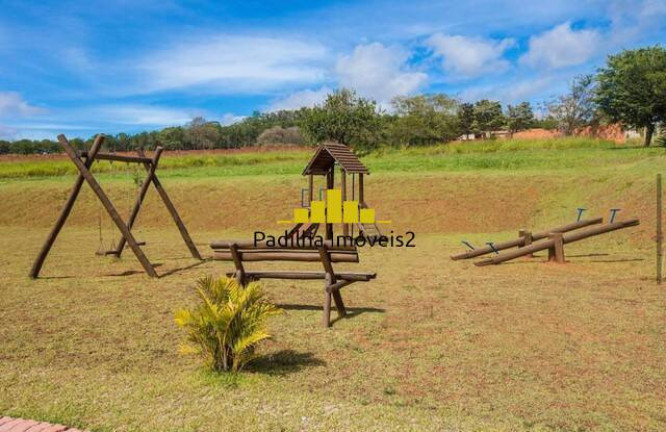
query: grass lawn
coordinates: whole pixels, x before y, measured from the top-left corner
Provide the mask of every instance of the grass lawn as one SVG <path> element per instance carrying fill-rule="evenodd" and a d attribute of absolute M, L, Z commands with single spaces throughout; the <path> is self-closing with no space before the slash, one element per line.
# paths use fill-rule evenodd
<path fill-rule="evenodd" d="M 0 163 L 0 295 L 3 307 L 0 341 L 0 414 L 68 424 L 96 431 L 346 430 L 665 430 L 666 422 L 666 296 L 654 279 L 654 173 L 666 171 L 664 149 L 617 148 L 607 143 L 554 141 L 533 143 L 497 143 L 386 152 L 364 158 L 372 171 L 365 194 L 381 218 L 392 219 L 394 232 L 416 231 L 415 249 L 361 250 L 361 263 L 348 268 L 378 272 L 377 281 L 349 286 L 343 293 L 352 316 L 335 322 L 331 330 L 321 327 L 322 286 L 320 282 L 264 281 L 267 293 L 286 313 L 270 322 L 276 338 L 260 347 L 262 358 L 238 376 L 203 372 L 197 359 L 176 354 L 182 335 L 173 322 L 173 310 L 194 303 L 193 281 L 205 274 L 220 274 L 230 269 L 230 263 L 193 261 L 152 190 L 135 231 L 164 278 L 149 280 L 129 251 L 121 260 L 96 257 L 99 208 L 86 186 L 38 281 L 25 276 L 74 179 L 72 175 L 5 175 L 22 162 Z M 203 254 L 210 239 L 249 236 L 254 229 L 280 230 L 275 223 L 297 205 L 304 182 L 299 174 L 309 152 L 254 155 L 260 163 L 167 167 L 160 174 Z M 589 208 L 587 215 L 607 217 L 609 207 L 622 207 L 619 218 L 640 217 L 641 226 L 566 246 L 568 265 L 546 264 L 543 255 L 483 269 L 447 258 L 462 249 L 461 238 L 476 244 L 515 237 L 518 228 L 544 229 L 574 220 L 578 206 Z M 112 170 L 99 176 L 123 213 L 133 189 L 124 172 Z M 256 264 L 251 268 L 316 269 L 316 265 Z M 102 220 L 105 242 L 117 237 L 107 220 Z"/>

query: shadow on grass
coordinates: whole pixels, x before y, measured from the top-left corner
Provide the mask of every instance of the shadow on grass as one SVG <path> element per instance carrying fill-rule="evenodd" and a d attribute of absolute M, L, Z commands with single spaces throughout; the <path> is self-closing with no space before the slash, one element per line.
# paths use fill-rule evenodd
<path fill-rule="evenodd" d="M 371 313 L 385 313 L 385 309 L 368 307 L 358 307 L 354 308 L 346 307 L 346 311 L 347 313 L 345 317 L 341 317 L 337 316 L 331 320 L 331 325 L 338 321 L 342 319 L 347 319 L 354 318 L 364 313 L 370 312 Z M 291 310 L 300 311 L 304 310 L 311 311 L 324 311 L 322 306 L 307 305 L 293 304 L 277 304 L 277 306 L 285 310 Z"/>
<path fill-rule="evenodd" d="M 197 262 L 190 265 L 185 266 L 173 269 L 166 272 L 160 275 L 159 277 L 164 277 L 179 273 L 180 272 L 194 268 L 213 260 L 208 258 L 205 258 L 200 261 L 197 261 Z"/>
<path fill-rule="evenodd" d="M 248 364 L 245 369 L 249 372 L 261 373 L 271 375 L 285 375 L 297 372 L 307 367 L 325 366 L 326 362 L 315 357 L 313 353 L 308 352 L 300 353 L 293 350 L 283 350 L 278 352 L 260 357 Z"/>
<path fill-rule="evenodd" d="M 76 277 L 77 276 L 40 276 L 35 279 L 51 280 L 66 279 L 72 279 Z"/>
<path fill-rule="evenodd" d="M 643 258 L 625 258 L 623 259 L 618 259 L 598 260 L 589 260 L 589 262 L 602 263 L 613 263 L 630 262 L 645 261 L 645 259 Z"/>
<path fill-rule="evenodd" d="M 590 253 L 586 254 L 575 254 L 565 255 L 568 257 L 574 258 L 593 257 L 605 256 L 609 256 L 611 254 L 605 253 Z"/>

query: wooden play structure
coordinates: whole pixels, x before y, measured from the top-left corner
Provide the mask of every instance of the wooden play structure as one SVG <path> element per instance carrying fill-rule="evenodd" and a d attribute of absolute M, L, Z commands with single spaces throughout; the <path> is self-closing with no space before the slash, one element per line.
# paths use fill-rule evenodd
<path fill-rule="evenodd" d="M 542 232 L 533 234 L 526 230 L 520 230 L 518 239 L 495 244 L 491 243 L 486 247 L 475 249 L 451 256 L 452 260 L 468 259 L 494 253 L 494 256 L 474 263 L 478 266 L 495 265 L 521 257 L 531 257 L 536 252 L 547 250 L 549 261 L 560 263 L 565 263 L 564 245 L 582 240 L 591 237 L 634 226 L 641 224 L 638 219 L 603 224 L 603 218 L 583 220 Z M 583 230 L 581 229 L 593 225 L 599 225 Z M 518 247 L 502 253 L 500 251 Z"/>
<path fill-rule="evenodd" d="M 152 158 L 148 157 L 140 150 L 136 156 L 121 155 L 113 153 L 105 153 L 99 151 L 104 141 L 104 136 L 100 134 L 95 139 L 90 149 L 79 154 L 75 150 L 64 135 L 59 135 L 58 139 L 65 152 L 76 166 L 79 174 L 67 200 L 54 226 L 49 234 L 32 267 L 30 273 L 30 278 L 37 278 L 44 263 L 57 237 L 64 225 L 78 197 L 84 182 L 89 185 L 120 232 L 122 237 L 116 247 L 104 254 L 120 257 L 125 246 L 128 245 L 138 259 L 146 273 L 153 278 L 159 276 L 141 248 L 144 244 L 137 241 L 131 231 L 133 227 L 146 194 L 152 183 L 178 228 L 183 239 L 193 258 L 201 260 L 201 257 L 174 205 L 157 176 L 156 172 L 163 149 L 158 146 Z M 139 164 L 143 166 L 147 172 L 147 176 L 141 186 L 135 203 L 130 212 L 127 222 L 124 221 L 92 173 L 91 168 L 96 160 L 116 161 Z"/>
<path fill-rule="evenodd" d="M 347 314 L 340 290 L 354 282 L 367 282 L 376 278 L 376 273 L 336 272 L 333 268 L 333 263 L 359 263 L 358 247 L 345 244 L 340 246 L 334 239 L 332 223 L 325 223 L 325 239 L 321 242 L 291 242 L 286 246 L 269 246 L 266 242 L 242 241 L 213 241 L 210 246 L 214 252 L 213 260 L 232 261 L 236 270 L 226 275 L 235 278 L 243 285 L 249 281 L 263 279 L 324 280 L 324 293 L 323 324 L 328 328 L 331 324 L 330 314 L 332 299 L 341 318 Z M 335 189 L 335 167 L 339 165 L 341 174 L 340 188 L 343 202 L 350 198 L 353 202 L 358 198 L 359 208 L 369 208 L 364 200 L 363 177 L 370 173 L 348 147 L 334 142 L 326 142 L 319 146 L 303 172 L 308 178 L 307 203 L 301 203 L 310 212 L 310 204 L 314 199 L 314 176 L 324 176 L 326 180 L 326 189 Z M 324 271 L 247 271 L 244 263 L 256 261 L 318 262 Z M 297 223 L 287 234 L 287 238 L 292 239 L 296 236 L 302 238 L 315 236 L 321 224 L 307 223 Z M 360 236 L 377 236 L 381 235 L 376 225 L 358 223 L 356 227 Z M 342 232 L 343 236 L 353 236 L 355 225 L 342 223 Z M 351 197 L 347 195 L 347 175 L 351 175 Z M 358 176 L 358 189 L 356 189 L 356 176 Z"/>
<path fill-rule="evenodd" d="M 359 263 L 358 249 L 353 246 L 335 246 L 332 241 L 326 241 L 322 246 L 278 247 L 274 246 L 270 247 L 264 243 L 255 245 L 253 241 L 214 241 L 210 245 L 214 252 L 214 260 L 233 261 L 236 271 L 228 272 L 226 276 L 235 278 L 243 285 L 250 281 L 263 279 L 324 280 L 324 292 L 323 325 L 328 328 L 331 324 L 330 315 L 332 298 L 338 314 L 341 318 L 347 315 L 340 289 L 355 282 L 366 282 L 376 278 L 376 273 L 364 273 L 336 272 L 333 268 L 333 263 Z M 323 267 L 323 271 L 247 271 L 243 263 L 256 261 L 319 262 Z"/>
<path fill-rule="evenodd" d="M 303 171 L 303 175 L 308 177 L 308 183 L 306 201 L 300 204 L 310 211 L 312 201 L 314 201 L 315 181 L 314 176 L 320 176 L 325 177 L 325 187 L 322 191 L 335 188 L 335 168 L 339 166 L 340 181 L 339 188 L 342 194 L 342 201 L 358 201 L 359 208 L 369 208 L 365 200 L 364 187 L 364 176 L 369 175 L 369 171 L 352 151 L 346 146 L 336 142 L 329 141 L 321 144 L 317 149 Z M 380 237 L 381 233 L 376 223 L 360 223 L 355 224 L 349 223 L 342 223 L 342 236 L 354 236 L 356 228 L 359 235 L 366 237 Z M 288 237 L 313 237 L 318 231 L 321 224 L 313 223 L 297 223 L 288 233 Z M 328 240 L 333 239 L 334 225 L 329 223 L 326 227 L 324 237 Z M 351 182 L 351 191 L 348 187 Z"/>

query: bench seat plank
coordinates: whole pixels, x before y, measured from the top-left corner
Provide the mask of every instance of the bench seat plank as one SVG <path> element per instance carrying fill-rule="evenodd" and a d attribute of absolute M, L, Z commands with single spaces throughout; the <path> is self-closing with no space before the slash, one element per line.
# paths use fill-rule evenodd
<path fill-rule="evenodd" d="M 302 251 L 276 252 L 240 250 L 238 252 L 241 256 L 242 262 L 259 261 L 290 261 L 313 262 L 321 262 L 321 257 L 317 251 L 312 251 L 304 252 Z M 359 263 L 358 254 L 348 253 L 343 252 L 339 253 L 334 252 L 329 255 L 332 262 L 344 262 Z M 214 251 L 213 260 L 232 261 L 233 257 L 231 251 Z"/>
<path fill-rule="evenodd" d="M 283 279 L 306 280 L 323 280 L 327 277 L 325 272 L 305 271 L 300 272 L 288 271 L 249 271 L 244 274 L 248 277 L 259 279 Z M 347 281 L 369 281 L 376 278 L 376 273 L 360 273 L 351 272 L 347 273 L 336 273 L 336 278 Z M 236 272 L 227 272 L 227 277 L 233 277 Z"/>
<path fill-rule="evenodd" d="M 210 242 L 210 248 L 214 250 L 223 249 L 229 249 L 232 244 L 236 244 L 239 250 L 246 249 L 276 249 L 280 250 L 289 249 L 304 249 L 317 250 L 320 246 L 313 244 L 311 245 L 306 242 L 300 245 L 291 243 L 281 246 L 277 244 L 271 246 L 265 241 L 254 243 L 254 241 L 230 240 L 218 240 Z M 355 245 L 334 244 L 333 240 L 325 240 L 322 244 L 327 246 L 330 251 L 356 251 L 357 249 Z"/>

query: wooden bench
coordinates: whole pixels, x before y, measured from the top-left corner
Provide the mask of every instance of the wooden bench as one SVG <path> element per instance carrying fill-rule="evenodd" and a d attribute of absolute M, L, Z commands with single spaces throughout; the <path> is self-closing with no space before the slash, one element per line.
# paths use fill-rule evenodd
<path fill-rule="evenodd" d="M 214 241 L 210 245 L 214 252 L 214 260 L 233 261 L 236 271 L 226 273 L 228 277 L 234 277 L 243 285 L 250 281 L 264 279 L 324 280 L 325 297 L 323 315 L 323 323 L 326 328 L 330 326 L 331 299 L 333 299 L 339 316 L 344 317 L 346 312 L 340 289 L 355 282 L 366 282 L 376 278 L 376 273 L 334 272 L 333 263 L 359 263 L 358 248 L 351 246 L 335 246 L 328 242 L 320 247 L 270 247 L 263 243 L 256 244 L 245 241 Z M 323 271 L 247 271 L 243 263 L 255 261 L 320 262 L 323 267 Z"/>

